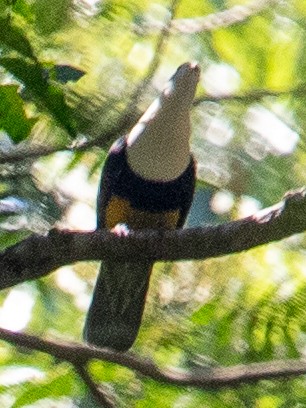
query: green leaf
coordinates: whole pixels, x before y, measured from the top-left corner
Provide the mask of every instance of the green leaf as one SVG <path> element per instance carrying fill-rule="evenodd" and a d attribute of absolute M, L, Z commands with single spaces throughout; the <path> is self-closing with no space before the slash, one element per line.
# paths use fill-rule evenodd
<path fill-rule="evenodd" d="M 26 238 L 30 235 L 30 231 L 16 231 L 18 232 L 12 231 L 7 231 L 1 230 L 0 235 L 0 250 L 3 250 L 8 247 L 14 245 L 19 242 Z"/>
<path fill-rule="evenodd" d="M 140 395 L 138 396 L 136 405 L 133 405 L 138 408 L 157 407 L 169 408 L 176 407 L 187 407 L 188 405 L 180 403 L 178 400 L 183 394 L 182 390 L 178 387 L 169 387 L 165 388 L 162 384 L 145 379 L 143 382 L 144 388 L 144 394 L 146 398 L 144 398 Z M 135 390 L 133 396 L 133 398 L 135 394 Z"/>
<path fill-rule="evenodd" d="M 22 30 L 17 27 L 12 26 L 10 22 L 7 18 L 0 18 L 0 28 L 1 26 L 0 35 L 0 43 L 1 43 L 23 55 L 25 57 L 27 57 L 33 60 L 36 60 L 32 46 L 27 38 L 24 34 Z"/>
<path fill-rule="evenodd" d="M 21 16 L 27 20 L 27 21 L 32 23 L 34 21 L 34 17 L 29 4 L 26 0 L 16 0 L 13 5 L 12 8 L 13 12 Z"/>
<path fill-rule="evenodd" d="M 69 372 L 63 375 L 59 375 L 40 384 L 36 382 L 30 383 L 23 387 L 24 392 L 17 398 L 15 402 L 10 408 L 17 408 L 27 406 L 45 398 L 55 398 L 65 396 L 72 396 L 76 390 L 74 376 Z"/>
<path fill-rule="evenodd" d="M 18 143 L 23 140 L 27 138 L 34 124 L 36 123 L 37 119 L 27 118 L 24 109 L 24 104 L 18 92 L 18 86 L 14 85 L 8 85 L 0 87 L 0 128 L 5 130 L 7 132 L 14 142 Z"/>
<path fill-rule="evenodd" d="M 256 407 L 261 408 L 277 408 L 283 406 L 282 399 L 276 396 L 271 395 L 267 395 L 259 398 L 256 402 Z"/>
<path fill-rule="evenodd" d="M 220 319 L 218 323 L 217 330 L 218 336 L 216 340 L 219 347 L 228 347 L 230 344 L 234 336 L 235 328 L 234 324 L 238 314 L 238 309 L 235 308 L 228 313 Z"/>
<path fill-rule="evenodd" d="M 296 82 L 297 62 L 300 52 L 300 50 L 303 46 L 303 39 L 301 35 L 299 35 L 299 30 L 293 26 L 286 28 L 286 36 L 282 28 L 272 34 L 274 41 L 272 42 L 267 66 L 266 79 L 266 84 L 269 89 L 289 89 Z"/>
<path fill-rule="evenodd" d="M 294 359 L 301 357 L 297 346 L 291 336 L 289 330 L 288 326 L 287 325 L 284 329 L 284 342 L 286 346 L 287 352 L 288 357 Z"/>
<path fill-rule="evenodd" d="M 224 0 L 209 0 L 209 4 L 210 2 L 216 9 L 221 10 L 226 8 L 227 6 L 226 1 Z"/>
<path fill-rule="evenodd" d="M 43 35 L 49 35 L 64 28 L 66 28 L 71 20 L 71 10 L 72 0 L 37 0 L 31 4 L 33 4 L 32 9 L 34 14 L 36 18 L 35 23 L 37 30 Z"/>
<path fill-rule="evenodd" d="M 273 320 L 272 319 L 267 322 L 266 326 L 261 329 L 265 331 L 264 336 L 264 344 L 261 350 L 260 349 L 261 354 L 261 358 L 265 360 L 271 360 L 273 357 L 274 352 L 275 348 L 275 345 L 272 339 L 273 332 L 274 328 Z"/>
<path fill-rule="evenodd" d="M 62 127 L 66 129 L 70 136 L 74 138 L 76 137 L 76 133 L 75 126 L 71 118 L 71 111 L 67 104 L 66 105 L 64 94 L 62 90 L 58 87 L 54 85 L 49 85 L 45 94 L 43 95 L 42 99 L 49 111 Z"/>
<path fill-rule="evenodd" d="M 59 124 L 68 132 L 70 136 L 75 137 L 76 135 L 76 131 L 71 119 L 70 109 L 65 102 L 64 94 L 61 88 L 49 84 L 46 78 L 44 68 L 38 63 L 30 63 L 21 58 L 11 58 L 5 57 L 0 59 L 0 64 L 4 67 L 25 85 L 26 89 L 35 101 L 35 102 L 39 102 L 39 107 L 44 110 L 48 111 Z"/>
<path fill-rule="evenodd" d="M 8 12 L 8 4 L 6 0 L 0 0 L 0 15 L 2 16 L 6 16 Z"/>
<path fill-rule="evenodd" d="M 18 57 L 11 58 L 7 57 L 2 57 L 4 58 L 0 58 L 0 64 L 8 71 L 18 79 L 27 87 L 31 90 L 34 95 L 40 96 L 46 93 L 48 87 L 48 83 L 45 77 L 43 68 L 39 64 L 30 62 Z"/>
<path fill-rule="evenodd" d="M 203 306 L 199 310 L 192 314 L 191 319 L 192 322 L 198 324 L 202 325 L 206 325 L 211 322 L 211 321 L 215 316 L 216 309 L 216 305 L 215 302 L 213 303 L 208 303 Z"/>

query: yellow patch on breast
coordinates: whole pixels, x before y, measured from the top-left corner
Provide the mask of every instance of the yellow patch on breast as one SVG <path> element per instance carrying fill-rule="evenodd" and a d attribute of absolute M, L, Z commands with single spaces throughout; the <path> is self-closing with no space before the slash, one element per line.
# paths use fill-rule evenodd
<path fill-rule="evenodd" d="M 106 228 L 111 229 L 115 227 L 119 223 L 126 223 L 130 229 L 156 229 L 161 228 L 170 229 L 174 229 L 178 222 L 180 215 L 179 209 L 177 210 L 167 211 L 158 213 L 154 213 L 133 208 L 128 200 L 116 196 L 112 196 L 107 206 L 105 218 L 106 224 Z"/>

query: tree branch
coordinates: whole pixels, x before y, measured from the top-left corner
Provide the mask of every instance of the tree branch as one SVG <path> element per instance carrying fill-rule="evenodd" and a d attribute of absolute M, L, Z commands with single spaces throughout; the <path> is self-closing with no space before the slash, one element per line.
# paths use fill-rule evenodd
<path fill-rule="evenodd" d="M 37 159 L 61 151 L 85 151 L 95 147 L 104 147 L 119 136 L 125 134 L 137 121 L 142 114 L 138 109 L 129 107 L 122 115 L 117 122 L 113 129 L 107 132 L 102 132 L 98 137 L 88 141 L 71 145 L 64 144 L 51 146 L 39 145 L 18 146 L 7 153 L 0 152 L 0 164 L 13 163 L 29 160 Z M 295 88 L 282 91 L 272 91 L 265 89 L 260 89 L 239 95 L 235 94 L 215 96 L 204 95 L 195 99 L 192 106 L 196 106 L 206 102 L 217 102 L 215 103 L 227 102 L 252 103 L 260 101 L 266 97 L 273 97 L 292 96 L 296 98 L 305 96 L 306 92 L 306 83 L 301 83 Z M 131 96 L 132 101 L 135 96 Z M 137 96 L 135 91 L 136 98 Z"/>
<path fill-rule="evenodd" d="M 121 135 L 125 134 L 137 121 L 141 115 L 141 113 L 137 108 L 131 109 L 129 108 L 121 115 L 114 126 L 106 132 L 101 132 L 99 137 L 84 142 L 74 143 L 70 145 L 64 144 L 60 144 L 51 146 L 34 144 L 18 146 L 6 153 L 0 152 L 0 164 L 14 163 L 32 159 L 37 159 L 61 151 L 85 151 L 94 147 L 106 147 L 111 142 Z"/>
<path fill-rule="evenodd" d="M 178 7 L 181 0 L 171 0 L 171 4 L 169 7 L 169 15 L 166 22 L 164 23 L 162 27 L 155 46 L 154 56 L 150 64 L 146 77 L 143 82 L 143 86 L 140 89 L 142 94 L 145 89 L 146 85 L 151 81 L 160 63 L 161 57 L 163 53 L 165 47 L 170 34 L 169 29 L 176 13 Z"/>
<path fill-rule="evenodd" d="M 94 382 L 91 378 L 87 370 L 84 365 L 73 363 L 74 367 L 76 371 L 82 379 L 87 386 L 93 397 L 97 403 L 97 404 L 103 408 L 116 408 L 116 406 L 106 391 L 104 390 L 96 384 Z"/>
<path fill-rule="evenodd" d="M 171 30 L 187 34 L 191 34 L 214 30 L 230 26 L 244 22 L 250 18 L 261 13 L 270 7 L 280 2 L 279 0 L 255 0 L 245 5 L 237 5 L 224 11 L 218 12 L 202 17 L 186 19 L 178 19 L 173 21 L 171 25 Z"/>
<path fill-rule="evenodd" d="M 218 103 L 223 102 L 229 102 L 234 101 L 242 103 L 252 103 L 257 102 L 261 100 L 266 97 L 278 97 L 287 96 L 300 97 L 305 96 L 306 92 L 306 83 L 300 83 L 299 85 L 293 88 L 287 90 L 281 91 L 271 91 L 266 89 L 262 89 L 254 90 L 250 92 L 240 95 L 234 94 L 215 96 L 204 95 L 204 96 L 196 98 L 193 103 L 193 106 L 196 106 L 202 103 L 209 102 L 214 102 Z"/>
<path fill-rule="evenodd" d="M 225 10 L 200 17 L 181 19 L 176 19 L 172 21 L 169 28 L 171 32 L 176 33 L 192 34 L 206 32 L 210 32 L 217 29 L 223 28 L 244 22 L 252 17 L 261 13 L 267 9 L 281 2 L 278 0 L 255 0 L 243 5 L 237 5 Z M 138 30 L 147 33 L 162 29 L 164 24 L 162 23 L 145 23 L 139 27 L 137 27 Z"/>
<path fill-rule="evenodd" d="M 208 367 L 200 368 L 191 372 L 182 370 L 181 368 L 163 370 L 159 368 L 150 360 L 146 358 L 142 358 L 132 353 L 122 353 L 113 351 L 109 349 L 100 349 L 76 343 L 61 343 L 53 341 L 49 341 L 27 334 L 15 333 L 5 329 L 0 329 L 0 339 L 15 345 L 33 350 L 37 350 L 51 355 L 61 360 L 71 363 L 79 371 L 79 366 L 83 367 L 80 375 L 84 378 L 84 368 L 91 359 L 96 359 L 113 363 L 126 367 L 135 371 L 144 376 L 163 383 L 179 386 L 183 386 L 194 387 L 202 389 L 219 389 L 225 387 L 230 387 L 248 383 L 254 383 L 262 380 L 295 377 L 306 373 L 306 361 L 297 359 L 293 360 L 284 360 L 261 363 L 255 363 L 247 365 L 240 365 L 229 367 Z"/>
<path fill-rule="evenodd" d="M 145 93 L 146 89 L 153 77 L 155 73 L 159 66 L 163 52 L 170 34 L 170 26 L 172 22 L 179 4 L 181 0 L 171 0 L 171 3 L 169 7 L 169 15 L 165 22 L 162 26 L 156 43 L 154 52 L 154 56 L 148 68 L 145 76 L 136 87 L 135 91 L 133 93 L 129 99 L 129 102 L 127 106 L 126 112 L 123 112 L 123 116 L 129 117 L 131 112 L 137 112 L 137 105 L 141 96 Z"/>
<path fill-rule="evenodd" d="M 190 259 L 197 260 L 210 258 L 244 251 L 254 247 L 283 239 L 306 230 L 306 188 L 285 194 L 282 201 L 247 218 L 215 226 L 186 229 L 173 231 L 167 230 L 153 230 L 131 231 L 127 237 L 120 237 L 106 230 L 87 232 L 79 232 L 52 230 L 45 236 L 33 235 L 0 253 L 0 289 L 6 288 L 28 280 L 42 277 L 58 267 L 80 261 L 111 259 L 119 262 L 130 261 L 137 262 L 145 259 L 153 262 L 159 260 L 183 260 Z"/>

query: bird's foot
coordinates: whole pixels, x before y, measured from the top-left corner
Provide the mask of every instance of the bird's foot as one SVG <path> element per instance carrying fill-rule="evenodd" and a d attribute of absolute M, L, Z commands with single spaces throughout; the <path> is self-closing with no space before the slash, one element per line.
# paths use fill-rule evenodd
<path fill-rule="evenodd" d="M 127 225 L 127 224 L 122 223 L 118 223 L 115 227 L 111 229 L 111 232 L 118 236 L 119 237 L 127 237 L 129 235 L 130 231 L 130 230 Z"/>

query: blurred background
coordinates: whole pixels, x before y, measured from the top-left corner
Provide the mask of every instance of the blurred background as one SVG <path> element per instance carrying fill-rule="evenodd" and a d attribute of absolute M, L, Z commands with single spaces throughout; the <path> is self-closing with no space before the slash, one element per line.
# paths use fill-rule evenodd
<path fill-rule="evenodd" d="M 110 143 L 129 129 L 160 91 L 179 65 L 187 61 L 199 61 L 202 73 L 192 113 L 193 132 L 192 149 L 198 163 L 198 179 L 195 199 L 187 222 L 187 226 L 213 225 L 245 217 L 280 200 L 285 192 L 306 185 L 306 115 L 306 2 L 298 0 L 182 0 L 178 1 L 118 0 L 0 0 L 0 248 L 4 249 L 34 232 L 44 233 L 54 226 L 78 230 L 93 230 L 96 224 L 95 203 L 100 174 Z M 132 351 L 151 358 L 162 367 L 178 367 L 190 370 L 220 365 L 225 366 L 282 359 L 303 357 L 306 351 L 306 273 L 305 234 L 299 235 L 242 253 L 199 262 L 157 263 L 154 268 L 142 326 Z M 63 267 L 44 278 L 2 291 L 0 295 L 0 327 L 29 333 L 51 339 L 81 341 L 83 324 L 97 274 L 98 263 L 88 262 Z M 90 364 L 90 372 L 97 383 L 102 382 L 117 398 L 119 407 L 238 407 L 275 408 L 306 407 L 305 377 L 283 381 L 266 381 L 219 391 L 206 391 L 162 385 L 140 377 L 131 370 L 100 362 Z M 0 346 L 0 406 L 6 408 L 29 407 L 95 407 L 87 398 L 86 389 L 71 367 L 44 354 L 19 350 L 1 341 Z"/>

